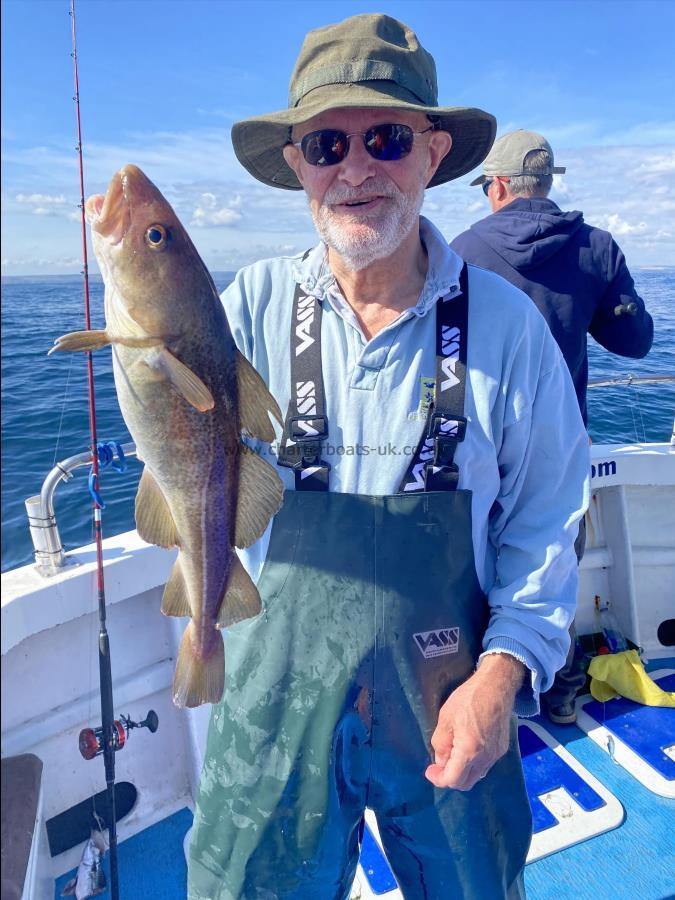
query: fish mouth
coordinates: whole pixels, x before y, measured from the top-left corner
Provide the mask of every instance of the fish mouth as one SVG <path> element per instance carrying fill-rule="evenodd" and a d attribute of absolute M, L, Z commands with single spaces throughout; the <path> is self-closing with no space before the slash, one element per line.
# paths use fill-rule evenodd
<path fill-rule="evenodd" d="M 120 243 L 130 229 L 134 215 L 138 218 L 140 209 L 165 209 L 168 204 L 156 187 L 138 167 L 132 164 L 126 164 L 112 177 L 105 196 L 100 194 L 89 197 L 84 207 L 87 219 L 96 234 L 106 239 L 108 243 L 115 245 Z"/>
<path fill-rule="evenodd" d="M 131 221 L 131 212 L 125 190 L 125 168 L 114 174 L 104 197 L 101 193 L 88 198 L 85 205 L 86 217 L 92 228 L 99 235 L 105 238 L 112 244 L 120 243 L 128 231 Z"/>

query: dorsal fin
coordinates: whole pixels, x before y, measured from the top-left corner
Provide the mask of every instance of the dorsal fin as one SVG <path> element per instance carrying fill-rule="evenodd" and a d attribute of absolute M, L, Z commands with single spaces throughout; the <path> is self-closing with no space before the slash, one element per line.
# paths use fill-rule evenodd
<path fill-rule="evenodd" d="M 244 444 L 240 446 L 239 467 L 239 477 L 235 529 L 235 546 L 239 548 L 248 547 L 263 534 L 269 522 L 279 509 L 283 500 L 283 485 L 273 467 Z"/>
<path fill-rule="evenodd" d="M 239 415 L 241 429 L 251 436 L 267 442 L 273 441 L 275 436 L 274 428 L 270 420 L 270 415 L 277 419 L 280 425 L 284 423 L 276 401 L 267 388 L 263 380 L 257 371 L 239 351 L 235 351 L 236 355 L 236 365 L 239 396 Z"/>

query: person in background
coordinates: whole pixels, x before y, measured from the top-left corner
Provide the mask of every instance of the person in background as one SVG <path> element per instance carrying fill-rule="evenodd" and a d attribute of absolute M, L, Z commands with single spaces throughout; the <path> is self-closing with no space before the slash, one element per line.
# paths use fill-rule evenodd
<path fill-rule="evenodd" d="M 562 352 L 573 379 L 581 413 L 587 425 L 586 393 L 588 376 L 587 333 L 608 350 L 624 357 L 643 358 L 652 346 L 653 322 L 636 290 L 623 254 L 609 232 L 586 224 L 580 211 L 563 211 L 549 197 L 554 174 L 565 174 L 566 168 L 555 165 L 553 150 L 546 139 L 534 131 L 518 130 L 499 137 L 483 164 L 483 173 L 470 183 L 482 186 L 493 213 L 475 223 L 451 242 L 452 249 L 468 262 L 497 273 L 529 295 L 545 319 Z M 576 719 L 574 699 L 586 678 L 575 652 L 574 630 L 572 625 L 570 650 L 564 666 L 557 674 L 552 688 L 541 696 L 549 719 L 558 724 L 572 724 Z M 585 547 L 585 523 L 582 519 L 575 548 L 580 562 Z"/>

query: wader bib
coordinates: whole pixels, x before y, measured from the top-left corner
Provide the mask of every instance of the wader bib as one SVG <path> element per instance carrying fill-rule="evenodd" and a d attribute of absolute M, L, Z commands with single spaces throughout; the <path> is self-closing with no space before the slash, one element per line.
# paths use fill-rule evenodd
<path fill-rule="evenodd" d="M 434 756 L 429 745 L 443 701 L 474 672 L 488 618 L 488 606 L 475 574 L 471 524 L 471 492 L 456 489 L 458 476 L 453 454 L 467 427 L 463 414 L 466 373 L 467 279 L 465 266 L 460 282 L 461 296 L 437 302 L 437 393 L 419 446 L 396 495 L 372 496 L 328 492 L 329 466 L 320 457 L 327 430 L 321 382 L 320 305 L 317 301 L 311 355 L 301 361 L 292 351 L 292 394 L 278 462 L 295 468 L 296 491 L 288 491 L 272 528 L 268 553 L 258 586 L 264 607 L 260 616 L 228 628 L 225 637 L 226 680 L 223 700 L 213 708 L 190 852 L 189 897 L 194 900 L 343 900 L 348 897 L 356 870 L 365 806 L 374 810 L 385 851 L 406 900 L 493 900 L 523 896 L 522 873 L 531 833 L 531 819 L 513 721 L 509 751 L 470 792 L 435 788 L 423 775 Z M 302 386 L 311 377 L 316 383 L 317 408 L 302 409 Z M 297 288 L 293 322 L 307 299 Z"/>

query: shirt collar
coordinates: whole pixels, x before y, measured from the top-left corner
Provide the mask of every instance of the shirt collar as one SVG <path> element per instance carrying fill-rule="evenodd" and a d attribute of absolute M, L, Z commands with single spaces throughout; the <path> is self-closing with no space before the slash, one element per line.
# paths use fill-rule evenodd
<path fill-rule="evenodd" d="M 424 286 L 417 304 L 412 310 L 414 314 L 423 315 L 434 305 L 440 297 L 459 295 L 459 276 L 464 262 L 449 246 L 441 232 L 425 217 L 420 216 L 420 235 L 428 253 L 428 268 Z M 292 272 L 294 279 L 307 294 L 314 296 L 319 300 L 332 299 L 337 295 L 341 296 L 333 274 L 328 265 L 327 246 L 321 241 L 309 253 L 295 261 Z"/>

